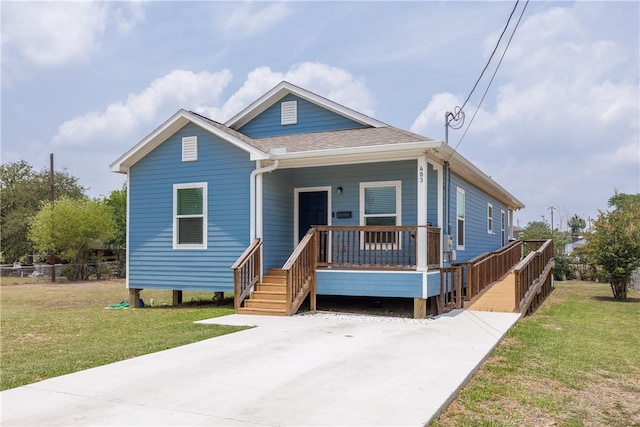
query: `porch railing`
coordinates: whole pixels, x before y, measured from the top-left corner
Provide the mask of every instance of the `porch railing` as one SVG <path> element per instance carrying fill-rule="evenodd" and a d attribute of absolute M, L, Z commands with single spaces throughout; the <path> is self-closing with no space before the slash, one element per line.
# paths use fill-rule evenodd
<path fill-rule="evenodd" d="M 547 240 L 541 244 L 537 250 L 531 252 L 514 268 L 515 280 L 515 306 L 521 313 L 526 314 L 535 309 L 546 297 L 552 291 L 554 246 L 552 240 Z"/>
<path fill-rule="evenodd" d="M 481 255 L 464 263 L 459 264 L 465 269 L 466 278 L 465 299 L 469 301 L 483 291 L 490 284 L 498 280 L 506 274 L 521 260 L 523 241 L 515 241 L 498 250 Z"/>
<path fill-rule="evenodd" d="M 253 289 L 255 285 L 261 281 L 262 269 L 262 243 L 261 239 L 255 239 L 231 267 L 234 272 L 234 307 L 236 311 L 241 307 L 244 300 Z"/>
<path fill-rule="evenodd" d="M 316 294 L 315 289 L 317 261 L 317 232 L 315 228 L 311 228 L 300 242 L 282 268 L 286 273 L 286 295 L 287 301 L 286 316 L 296 313 L 302 303 L 308 294 L 310 295 L 310 307 L 311 311 L 315 311 L 316 307 Z"/>
<path fill-rule="evenodd" d="M 317 234 L 318 267 L 335 267 L 346 268 L 375 269 L 383 267 L 389 269 L 416 269 L 419 243 L 418 238 L 418 226 L 316 226 Z M 440 228 L 424 227 L 427 231 L 426 235 L 427 265 L 433 268 L 440 266 Z"/>

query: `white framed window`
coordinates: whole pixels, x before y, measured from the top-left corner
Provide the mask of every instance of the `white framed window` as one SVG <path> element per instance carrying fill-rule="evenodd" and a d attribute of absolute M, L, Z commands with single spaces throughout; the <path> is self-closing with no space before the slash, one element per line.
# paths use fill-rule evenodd
<path fill-rule="evenodd" d="M 506 238 L 506 214 L 504 210 L 501 210 L 501 242 L 503 247 L 506 243 L 507 239 Z"/>
<path fill-rule="evenodd" d="M 174 214 L 173 223 L 173 249 L 207 249 L 207 182 L 196 183 L 174 184 L 173 189 L 173 210 Z"/>
<path fill-rule="evenodd" d="M 297 101 L 286 101 L 281 103 L 281 125 L 286 125 L 297 124 Z"/>
<path fill-rule="evenodd" d="M 401 225 L 401 181 L 386 181 L 382 182 L 364 182 L 360 183 L 360 225 L 365 226 L 397 226 Z M 386 247 L 390 245 L 400 245 L 401 242 L 396 241 L 396 233 L 382 232 L 365 232 L 361 239 L 362 245 L 366 244 L 368 246 L 374 244 L 378 247 Z"/>
<path fill-rule="evenodd" d="M 465 244 L 465 190 L 457 186 L 456 199 L 456 206 L 457 226 L 456 228 L 457 232 L 456 241 L 456 245 L 458 250 L 464 250 Z"/>
<path fill-rule="evenodd" d="M 198 157 L 198 151 L 197 136 L 192 136 L 188 137 L 182 137 L 182 161 L 185 162 L 197 161 Z"/>
<path fill-rule="evenodd" d="M 489 202 L 487 205 L 487 229 L 488 233 L 493 234 L 493 205 Z"/>

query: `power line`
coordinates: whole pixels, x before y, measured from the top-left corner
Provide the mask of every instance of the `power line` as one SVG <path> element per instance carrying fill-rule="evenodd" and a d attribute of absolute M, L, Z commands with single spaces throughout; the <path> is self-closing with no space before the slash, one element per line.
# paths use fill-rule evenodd
<path fill-rule="evenodd" d="M 472 89 L 461 107 L 455 107 L 453 113 L 449 112 L 446 115 L 445 126 L 455 130 L 460 129 L 464 125 L 465 117 L 464 108 L 476 89 L 485 72 L 490 64 L 497 50 L 515 12 L 519 3 L 519 0 L 517 0 L 510 14 L 506 24 L 487 62 L 480 75 L 476 81 Z M 482 99 L 475 112 L 463 135 L 456 146 L 454 152 L 458 148 L 475 117 L 490 87 L 504 57 L 511 41 L 520 22 L 528 4 L 529 0 L 527 1 L 523 9 L 506 46 L 501 58 L 483 95 Z"/>
<path fill-rule="evenodd" d="M 468 131 L 476 116 L 484 100 L 502 62 L 504 58 L 512 40 L 519 25 L 530 0 L 527 0 L 517 21 L 505 48 L 491 78 L 475 111 L 465 130 L 457 144 L 454 149 L 454 153 L 457 150 Z"/>

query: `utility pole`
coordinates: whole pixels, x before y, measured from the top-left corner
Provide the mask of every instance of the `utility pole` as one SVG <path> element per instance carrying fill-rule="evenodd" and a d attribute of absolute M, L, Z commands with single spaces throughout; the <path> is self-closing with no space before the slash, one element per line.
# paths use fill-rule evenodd
<path fill-rule="evenodd" d="M 550 210 L 551 216 L 551 233 L 553 237 L 554 231 L 554 210 L 557 209 L 553 206 L 549 206 L 548 209 Z"/>
<path fill-rule="evenodd" d="M 50 170 L 49 177 L 50 191 L 51 213 L 52 216 L 51 221 L 51 231 L 53 235 L 54 217 L 53 219 L 54 213 L 55 191 L 54 182 L 54 155 L 52 152 L 50 155 Z M 49 258 L 50 269 L 51 271 L 51 281 L 54 282 L 56 281 L 55 263 L 55 254 L 53 250 L 52 251 Z"/>

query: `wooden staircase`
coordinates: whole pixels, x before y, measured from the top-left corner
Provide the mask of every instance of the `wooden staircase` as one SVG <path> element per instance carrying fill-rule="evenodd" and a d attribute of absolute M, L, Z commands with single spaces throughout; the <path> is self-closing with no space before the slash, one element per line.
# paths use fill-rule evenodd
<path fill-rule="evenodd" d="M 237 309 L 237 313 L 244 314 L 284 316 L 285 316 L 287 308 L 286 293 L 286 272 L 281 269 L 269 268 L 266 275 L 262 277 L 262 282 L 256 284 L 255 289 L 244 302 L 244 306 Z"/>

